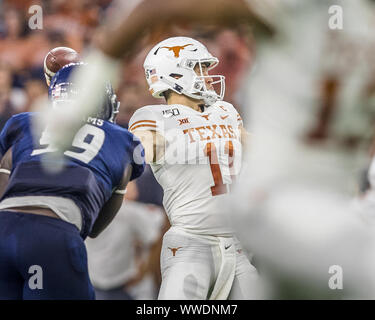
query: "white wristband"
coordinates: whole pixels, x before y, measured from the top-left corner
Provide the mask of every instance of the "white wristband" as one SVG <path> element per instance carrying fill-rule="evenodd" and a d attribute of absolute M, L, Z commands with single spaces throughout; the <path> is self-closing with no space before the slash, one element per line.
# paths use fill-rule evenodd
<path fill-rule="evenodd" d="M 10 170 L 6 169 L 0 168 L 0 173 L 8 174 L 8 175 L 12 172 Z"/>
<path fill-rule="evenodd" d="M 118 189 L 113 192 L 116 194 L 125 195 L 127 191 L 127 189 L 119 190 Z"/>

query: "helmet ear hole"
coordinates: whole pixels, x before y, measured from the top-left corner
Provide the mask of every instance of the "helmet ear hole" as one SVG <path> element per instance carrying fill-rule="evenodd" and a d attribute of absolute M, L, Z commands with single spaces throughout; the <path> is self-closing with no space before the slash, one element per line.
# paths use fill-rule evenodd
<path fill-rule="evenodd" d="M 192 62 L 194 61 L 190 61 L 187 63 L 187 67 L 192 69 L 195 68 L 196 63 Z"/>

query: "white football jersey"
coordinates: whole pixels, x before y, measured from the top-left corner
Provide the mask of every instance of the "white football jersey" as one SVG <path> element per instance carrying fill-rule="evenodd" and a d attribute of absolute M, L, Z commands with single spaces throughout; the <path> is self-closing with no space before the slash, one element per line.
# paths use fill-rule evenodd
<path fill-rule="evenodd" d="M 129 130 L 134 133 L 139 130 L 147 130 L 156 131 L 164 137 L 165 141 L 164 156 L 156 162 L 150 164 L 156 178 L 164 190 L 164 196 L 163 203 L 171 224 L 188 230 L 194 233 L 225 236 L 233 234 L 228 223 L 230 216 L 230 212 L 220 214 L 218 208 L 219 201 L 229 193 L 231 185 L 240 171 L 242 152 L 239 127 L 242 126 L 242 118 L 231 104 L 224 102 L 217 102 L 202 113 L 183 105 L 151 105 L 138 109 L 132 117 L 129 123 Z"/>

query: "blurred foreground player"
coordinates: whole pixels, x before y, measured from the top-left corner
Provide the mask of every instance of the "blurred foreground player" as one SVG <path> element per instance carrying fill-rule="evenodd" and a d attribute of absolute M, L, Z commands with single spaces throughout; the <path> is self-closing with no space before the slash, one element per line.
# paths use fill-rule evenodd
<path fill-rule="evenodd" d="M 165 98 L 166 104 L 144 106 L 136 111 L 129 122 L 129 130 L 140 138 L 145 148 L 146 159 L 150 164 L 156 179 L 164 190 L 163 202 L 171 227 L 164 236 L 161 257 L 162 282 L 158 299 L 209 299 L 213 300 L 234 299 L 251 299 L 256 297 L 257 271 L 250 263 L 229 225 L 230 211 L 223 214 L 218 210 L 220 201 L 227 198 L 231 185 L 239 173 L 241 164 L 241 138 L 244 134 L 241 117 L 232 105 L 223 101 L 225 84 L 223 75 L 209 75 L 209 71 L 219 63 L 218 59 L 210 54 L 205 46 L 192 38 L 184 37 L 172 37 L 159 43 L 151 49 L 145 60 L 144 65 L 150 93 L 157 98 Z"/>
<path fill-rule="evenodd" d="M 41 168 L 41 159 L 47 153 L 54 153 L 54 148 L 49 144 L 48 135 L 53 128 L 47 126 L 38 132 L 32 132 L 33 122 L 39 115 L 35 113 L 23 113 L 12 117 L 7 123 L 0 136 L 1 168 L 1 184 L 4 190 L 0 205 L 0 299 L 94 299 L 95 295 L 88 276 L 86 250 L 83 241 L 87 236 L 96 237 L 111 221 L 121 205 L 127 182 L 142 174 L 144 166 L 140 142 L 130 133 L 114 123 L 119 105 L 109 84 L 105 89 L 105 99 L 100 109 L 87 119 L 82 119 L 81 127 L 75 136 L 69 149 L 64 152 L 63 163 L 57 164 L 50 159 L 48 165 L 51 169 L 59 164 L 63 169 L 58 173 L 49 173 Z M 70 80 L 70 74 L 74 69 L 89 67 L 81 64 L 70 64 L 59 70 L 52 80 L 49 93 L 53 108 L 62 108 L 75 99 L 77 85 Z M 42 288 L 35 288 L 29 284 L 30 275 L 29 268 L 33 266 L 39 266 L 42 271 Z"/>
<path fill-rule="evenodd" d="M 233 219 L 239 239 L 255 254 L 262 276 L 272 285 L 267 296 L 271 298 L 297 299 L 350 298 L 375 298 L 374 251 L 374 232 L 362 219 L 365 210 L 370 209 L 369 214 L 373 215 L 374 206 L 369 203 L 367 208 L 354 207 L 352 200 L 356 194 L 358 177 L 368 161 L 368 149 L 373 139 L 375 119 L 374 88 L 375 78 L 373 20 L 375 6 L 368 1 L 343 1 L 339 2 L 344 14 L 344 28 L 327 28 L 329 16 L 327 12 L 334 1 L 318 2 L 285 3 L 281 5 L 280 19 L 275 19 L 275 25 L 284 38 L 264 46 L 257 46 L 257 68 L 248 77 L 248 102 L 247 125 L 252 131 L 251 148 L 247 156 L 248 161 L 231 201 L 226 204 L 234 212 Z M 343 289 L 331 285 L 332 271 L 336 268 L 343 271 Z"/>

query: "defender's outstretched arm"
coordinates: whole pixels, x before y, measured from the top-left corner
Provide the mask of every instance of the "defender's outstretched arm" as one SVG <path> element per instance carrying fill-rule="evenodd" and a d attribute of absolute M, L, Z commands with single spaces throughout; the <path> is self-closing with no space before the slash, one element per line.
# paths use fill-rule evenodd
<path fill-rule="evenodd" d="M 132 52 L 142 36 L 157 26 L 185 22 L 226 26 L 231 26 L 246 23 L 251 25 L 256 29 L 265 33 L 272 34 L 273 32 L 272 28 L 266 21 L 253 11 L 251 10 L 249 5 L 243 0 L 207 0 L 203 1 L 199 0 L 180 1 L 172 0 L 146 0 L 139 3 L 129 15 L 125 15 L 122 22 L 114 21 L 104 26 L 101 37 L 98 37 L 97 46 L 107 55 L 114 58 L 120 58 Z"/>

